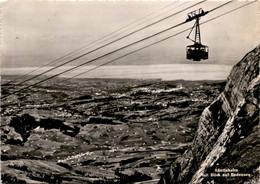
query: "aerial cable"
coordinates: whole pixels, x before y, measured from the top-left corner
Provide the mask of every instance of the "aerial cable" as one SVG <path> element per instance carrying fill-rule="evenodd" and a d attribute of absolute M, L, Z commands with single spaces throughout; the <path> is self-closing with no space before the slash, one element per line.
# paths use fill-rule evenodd
<path fill-rule="evenodd" d="M 222 7 L 231 2 L 233 1 L 231 0 L 228 1 L 228 2 L 214 8 L 207 12 L 211 12 L 216 10 Z"/>
<path fill-rule="evenodd" d="M 164 41 L 178 35 L 187 31 L 191 29 L 191 27 L 173 35 L 167 37 L 163 39 L 148 45 L 131 52 L 113 60 L 101 65 L 94 68 L 90 70 L 91 71 L 99 67 L 103 66 L 107 64 L 115 61 L 129 55 L 134 53 L 138 51 L 146 48 Z M 51 79 L 68 72 L 74 69 L 82 66 L 91 62 L 93 61 L 91 60 L 89 61 L 84 63 L 80 65 L 74 67 L 65 71 L 64 71 L 52 76 L 38 82 L 23 88 L 19 90 L 15 91 L 11 94 L 6 95 L 1 98 L 5 98 L 13 94 L 15 94 L 19 92 L 34 86 Z M 251 2 L 229 11 L 225 13 L 213 18 L 206 21 L 200 24 L 204 24 L 211 21 L 215 19 L 223 16 L 237 10 L 255 2 L 257 1 L 252 1 L 254 2 Z M 188 22 L 184 22 L 171 27 L 181 26 L 180 25 L 187 23 Z M 106 56 L 110 54 L 116 52 L 114 51 L 111 52 L 106 54 L 102 56 L 101 57 L 105 57 Z M 127 47 L 127 46 L 123 46 L 125 47 L 120 48 L 120 50 Z M 100 59 L 99 58 L 95 58 L 95 60 Z M 135 42 L 129 45 L 128 46 L 129 46 L 135 43 Z M 87 71 L 83 73 L 85 73 L 90 72 L 88 71 Z M 164 30 L 160 32 L 165 32 L 165 30 Z M 74 58 L 75 60 L 79 58 Z M 140 42 L 140 39 L 139 41 L 136 42 Z M 167 31 L 169 29 L 168 27 Z M 155 34 L 160 34 L 158 33 L 157 33 Z M 153 36 L 152 34 L 151 36 Z M 83 74 L 82 72 L 81 74 Z M 79 76 L 78 74 L 77 76 Z"/>
<path fill-rule="evenodd" d="M 63 59 L 67 59 L 69 57 L 73 56 L 79 52 L 79 51 L 82 52 L 81 50 L 86 48 L 92 45 L 97 42 L 102 41 L 103 39 L 112 35 L 115 33 L 116 33 L 131 25 L 157 13 L 164 9 L 168 8 L 168 7 L 173 5 L 178 2 L 176 1 L 172 3 L 168 5 L 167 5 L 156 11 L 145 16 L 122 27 L 94 41 L 75 50 L 61 57 L 56 59 L 49 63 L 36 69 L 29 72 L 10 81 L 1 85 L 7 85 L 15 81 L 26 77 L 33 73 L 34 73 L 44 68 L 57 63 L 63 60 Z M 110 38 L 105 40 L 106 41 L 114 37 L 116 36 L 114 36 Z M 171 9 L 170 10 L 174 9 L 175 8 L 180 7 L 178 6 Z M 183 5 L 187 3 L 187 2 L 183 4 L 181 5 Z M 169 11 L 168 9 L 167 13 Z M 98 43 L 100 44 L 102 42 Z M 167 12 L 163 12 L 165 13 Z M 163 13 L 162 14 L 159 15 L 162 15 Z M 157 15 L 156 17 L 158 17 Z M 149 20 L 151 20 L 150 18 Z M 95 45 L 97 45 L 96 43 Z"/>
<path fill-rule="evenodd" d="M 199 24 L 201 25 L 216 19 L 223 16 L 235 11 L 249 5 L 253 3 L 257 2 L 257 0 L 250 2 L 246 4 L 233 9 L 226 12 L 215 17 L 201 23 Z"/>
<path fill-rule="evenodd" d="M 139 26 L 140 25 L 141 25 L 146 22 L 154 19 L 170 11 L 186 4 L 190 2 L 188 1 L 178 6 L 174 7 L 169 10 L 158 15 L 142 22 L 138 24 L 133 27 L 131 27 L 125 30 L 120 33 L 102 41 L 103 42 L 107 41 L 120 35 L 123 33 L 128 31 Z M 88 49 L 98 45 L 101 43 L 97 43 L 93 45 L 94 46 L 88 47 Z M 84 51 L 83 49 L 82 51 L 81 51 L 78 53 L 73 54 L 72 56 L 75 56 L 73 55 L 78 54 Z M 138 22 L 139 21 L 136 21 L 132 23 Z M 126 27 L 125 25 L 122 29 Z M 171 4 L 175 4 L 177 1 L 174 3 Z M 129 23 L 128 25 L 130 25 Z"/>
<path fill-rule="evenodd" d="M 68 72 L 80 67 L 97 60 L 107 56 L 124 49 L 128 47 L 138 43 L 155 36 L 167 31 L 168 31 L 174 28 L 184 24 L 188 22 L 183 22 L 171 27 L 147 37 L 125 46 L 113 51 L 101 56 L 86 62 L 59 73 L 45 79 L 38 82 L 25 87 L 19 90 L 15 91 L 11 94 L 1 97 L 4 98 L 11 95 L 24 90 L 28 88 L 32 87 L 36 85 L 51 79 Z M 150 46 L 161 42 L 174 36 L 170 36 L 160 41 L 153 43 L 155 44 L 148 45 Z M 80 58 L 81 57 L 83 57 L 83 55 L 81 55 L 76 58 L 72 59 L 73 61 Z M 185 29 L 184 33 L 186 31 Z M 187 29 L 188 30 L 191 28 Z"/>
<path fill-rule="evenodd" d="M 175 26 L 173 26 L 169 28 L 154 34 L 155 35 L 152 35 L 138 41 L 126 46 L 127 47 L 123 47 L 117 50 L 114 51 L 117 52 L 126 48 L 133 45 L 145 40 L 158 35 L 162 33 L 170 30 L 178 26 L 181 26 L 179 25 Z M 80 67 L 92 62 L 97 60 L 103 58 L 103 56 L 96 58 L 85 63 L 84 63 L 81 65 L 75 67 L 71 70 L 67 72 L 70 72 Z M 230 2 L 227 2 L 210 10 L 209 12 L 208 10 L 208 13 L 213 11 L 228 4 L 232 2 L 233 1 L 228 1 Z M 108 55 L 115 53 L 113 51 L 112 53 L 108 53 Z M 179 23 L 182 24 L 184 23 Z M 105 56 L 107 56 L 106 54 Z"/>
<path fill-rule="evenodd" d="M 146 46 L 142 47 L 131 52 L 114 59 L 100 65 L 83 72 L 72 77 L 70 77 L 66 79 L 61 81 L 62 82 L 64 82 L 77 77 L 90 72 L 101 67 L 116 61 L 122 58 L 127 56 L 144 49 L 159 43 L 169 39 L 185 32 L 190 30 L 193 27 L 186 29 L 175 34 L 167 37 L 161 40 L 155 42 Z M 199 24 L 201 25 L 205 24 L 216 19 L 228 14 L 242 8 L 251 4 L 258 1 L 253 1 L 251 2 L 246 4 L 239 7 L 233 9 L 217 16 L 205 21 Z"/>
<path fill-rule="evenodd" d="M 134 28 L 135 28 L 140 25 L 146 22 L 147 21 L 154 19 L 162 15 L 167 12 L 179 7 L 184 5 L 190 2 L 188 1 L 180 5 L 170 9 L 170 10 L 167 11 L 158 15 L 155 17 L 153 17 L 149 19 L 144 22 L 142 22 L 138 24 L 133 27 L 131 27 L 126 30 L 122 32 L 117 35 L 112 36 L 112 37 L 105 40 L 103 41 L 106 41 L 119 35 L 125 32 L 126 31 L 128 31 Z"/>
<path fill-rule="evenodd" d="M 125 30 L 117 35 L 115 35 L 105 40 L 104 41 L 104 42 L 116 37 L 120 35 L 125 32 L 137 27 L 140 25 L 142 25 L 142 24 L 147 22 L 148 21 L 152 20 L 170 11 L 186 4 L 190 2 L 188 1 L 178 6 L 174 7 L 169 10 L 158 15 L 142 22 L 138 24 L 133 27 L 131 27 Z M 94 44 L 97 45 L 99 44 Z"/>
<path fill-rule="evenodd" d="M 135 28 L 139 26 L 140 25 L 141 25 L 146 22 L 154 19 L 172 10 L 182 6 L 190 2 L 188 1 L 178 6 L 174 7 L 169 10 L 158 15 L 142 22 L 136 25 L 125 30 L 118 34 L 108 38 L 108 39 L 103 40 L 102 42 L 105 42 L 122 34 L 123 33 Z M 92 46 L 88 48 L 88 49 L 98 45 L 101 43 L 97 43 Z M 81 52 L 82 52 L 85 50 L 81 51 L 78 53 L 75 53 L 78 54 L 79 54 Z M 74 54 L 72 56 L 76 55 Z M 174 2 L 173 4 L 175 4 Z M 135 22 L 137 22 L 136 20 Z"/>
<path fill-rule="evenodd" d="M 176 15 L 184 11 L 193 7 L 206 1 L 207 0 L 203 0 L 203 1 L 197 3 L 186 8 L 168 16 L 161 19 L 143 27 L 130 33 L 119 38 L 106 44 L 94 49 L 77 57 L 59 65 L 52 68 L 48 70 L 34 76 L 21 82 L 15 85 L 19 85 L 24 83 L 28 81 L 36 78 L 42 75 L 58 68 L 62 66 L 72 62 L 80 58 L 96 51 L 107 46 L 112 44 L 129 36 L 134 34 L 135 33 L 147 28 L 158 23 Z"/>
<path fill-rule="evenodd" d="M 78 65 L 66 70 L 52 76 L 35 83 L 25 87 L 12 93 L 13 94 L 24 90 L 25 89 L 29 88 L 36 85 L 51 79 L 68 72 L 85 65 L 93 62 L 97 60 L 101 59 L 117 52 L 127 48 L 143 41 L 158 35 L 177 27 L 182 25 L 186 23 L 187 22 L 184 22 L 180 23 L 164 30 L 147 37 L 146 37 L 142 39 L 125 46 L 110 52 L 98 57 L 83 63 L 79 65 Z M 77 57 L 69 61 L 71 62 L 80 58 L 84 56 L 84 54 L 82 55 Z M 6 96 L 2 97 L 5 98 Z M 8 94 L 7 96 L 9 96 Z"/>

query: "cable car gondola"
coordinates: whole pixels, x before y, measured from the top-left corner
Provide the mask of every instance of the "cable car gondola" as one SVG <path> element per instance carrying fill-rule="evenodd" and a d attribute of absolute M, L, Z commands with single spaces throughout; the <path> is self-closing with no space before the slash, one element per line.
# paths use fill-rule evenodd
<path fill-rule="evenodd" d="M 201 39 L 200 32 L 199 21 L 200 17 L 205 15 L 209 12 L 205 12 L 200 8 L 201 9 L 192 12 L 188 14 L 188 18 L 186 21 L 186 22 L 191 21 L 195 19 L 196 21 L 189 34 L 187 37 L 187 39 L 189 39 L 193 41 L 195 43 L 192 45 L 187 46 L 186 51 L 186 58 L 190 60 L 197 61 L 209 59 L 208 58 L 209 49 L 208 46 L 204 45 L 201 44 Z M 189 37 L 192 32 L 195 27 L 195 39 L 193 40 L 189 38 Z"/>
<path fill-rule="evenodd" d="M 187 53 L 186 58 L 190 60 L 199 61 L 202 59 L 204 60 L 208 59 L 208 50 L 209 52 L 208 46 L 203 45 L 201 44 L 195 43 L 195 44 L 187 46 L 186 53 Z"/>

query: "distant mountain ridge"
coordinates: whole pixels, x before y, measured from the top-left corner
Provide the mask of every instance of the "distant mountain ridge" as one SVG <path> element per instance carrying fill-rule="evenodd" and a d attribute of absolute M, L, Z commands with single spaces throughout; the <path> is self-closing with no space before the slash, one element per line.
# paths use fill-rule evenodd
<path fill-rule="evenodd" d="M 234 66 L 229 76 L 224 90 L 213 103 L 204 110 L 200 118 L 197 131 L 191 148 L 185 151 L 183 155 L 176 160 L 169 169 L 163 175 L 158 184 L 188 184 L 219 183 L 223 184 L 228 183 L 236 183 L 238 184 L 247 182 L 252 183 L 260 183 L 260 134 L 259 111 L 259 87 L 260 81 L 259 72 L 260 44 L 255 49 L 250 52 L 238 63 Z"/>

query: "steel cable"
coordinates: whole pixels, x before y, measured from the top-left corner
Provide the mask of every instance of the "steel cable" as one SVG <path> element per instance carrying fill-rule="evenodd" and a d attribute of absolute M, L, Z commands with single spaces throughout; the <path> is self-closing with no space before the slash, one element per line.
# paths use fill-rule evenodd
<path fill-rule="evenodd" d="M 67 80 L 73 78 L 91 71 L 100 67 L 108 64 L 120 59 L 136 52 L 142 50 L 146 48 L 164 41 L 178 35 L 187 31 L 191 29 L 189 28 L 187 29 L 186 29 L 173 35 L 167 37 L 163 39 L 148 45 L 131 52 L 117 58 L 105 63 L 94 68 L 72 77 L 67 79 Z M 88 62 L 74 67 L 70 69 L 57 74 L 46 79 L 42 80 L 38 82 L 23 88 L 19 90 L 15 91 L 11 94 L 6 95 L 1 98 L 5 98 L 13 94 L 15 94 L 19 92 L 34 86 L 51 79 L 67 72 L 72 70 L 76 67 L 77 68 L 86 64 L 90 62 L 89 60 Z M 242 8 L 251 4 L 258 1 L 253 1 L 246 4 L 231 10 L 215 17 L 208 20 L 202 23 L 201 24 L 201 25 L 216 19 L 232 12 Z M 171 27 L 179 26 L 185 23 L 186 22 L 184 22 Z M 125 47 L 119 49 L 121 50 L 127 47 L 126 45 Z M 102 56 L 100 57 L 105 57 L 107 54 Z M 129 45 L 131 45 L 135 43 L 135 42 L 131 44 Z M 112 53 L 115 52 L 116 51 L 112 51 Z M 137 41 L 140 42 L 141 40 Z M 168 27 L 167 31 L 169 29 Z M 162 31 L 165 32 L 165 31 L 166 30 Z M 155 33 L 158 34 L 160 33 Z M 110 54 L 111 54 L 111 53 L 107 53 Z M 97 59 L 96 57 L 95 60 Z"/>

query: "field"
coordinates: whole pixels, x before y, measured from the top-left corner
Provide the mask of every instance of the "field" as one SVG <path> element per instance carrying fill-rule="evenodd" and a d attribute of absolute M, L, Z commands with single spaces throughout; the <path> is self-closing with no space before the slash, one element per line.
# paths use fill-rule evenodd
<path fill-rule="evenodd" d="M 175 81 L 124 79 L 74 79 L 67 82 L 60 78 L 33 87 L 12 95 L 14 88 L 10 85 L 2 85 L 2 95 L 12 94 L 6 98 L 2 99 L 1 106 L 2 181 L 46 182 L 81 183 L 126 183 L 146 181 L 151 180 L 150 183 L 158 181 L 161 175 L 179 155 L 183 153 L 191 144 L 198 120 L 204 108 L 208 106 L 222 91 L 225 85 L 225 81 L 185 81 L 181 80 Z M 2 83 L 6 82 L 17 76 L 3 76 Z M 15 87 L 15 90 L 25 87 L 26 83 Z M 35 79 L 32 83 L 37 82 Z"/>

